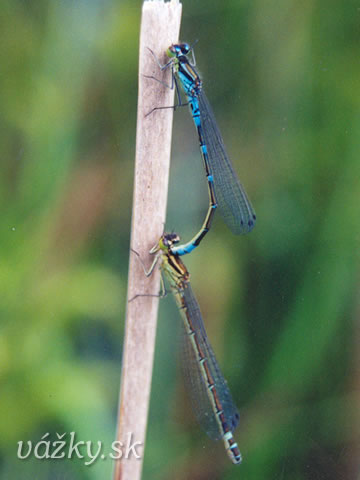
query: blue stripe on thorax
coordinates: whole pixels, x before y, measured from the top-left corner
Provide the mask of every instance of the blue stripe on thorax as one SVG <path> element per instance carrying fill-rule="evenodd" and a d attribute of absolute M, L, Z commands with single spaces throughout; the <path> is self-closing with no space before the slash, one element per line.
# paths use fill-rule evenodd
<path fill-rule="evenodd" d="M 178 71 L 178 75 L 181 83 L 183 87 L 186 94 L 191 97 L 193 94 L 193 90 L 195 86 L 195 84 L 193 80 L 188 78 L 182 71 Z"/>

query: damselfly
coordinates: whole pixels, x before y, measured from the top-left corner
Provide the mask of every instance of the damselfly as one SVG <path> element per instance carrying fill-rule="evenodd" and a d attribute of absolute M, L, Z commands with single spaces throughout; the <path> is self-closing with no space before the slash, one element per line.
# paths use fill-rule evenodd
<path fill-rule="evenodd" d="M 174 247 L 179 241 L 179 236 L 173 232 L 172 234 L 163 234 L 159 241 L 149 252 L 156 256 L 148 272 L 144 267 L 145 275 L 150 276 L 157 262 L 161 262 L 160 267 L 168 281 L 173 292 L 182 317 L 185 329 L 184 342 L 184 356 L 183 368 L 189 389 L 190 396 L 198 421 L 211 438 L 215 440 L 222 439 L 225 445 L 226 450 L 232 462 L 236 464 L 241 463 L 241 456 L 238 446 L 233 437 L 233 432 L 237 426 L 239 419 L 239 415 L 230 393 L 227 383 L 222 374 L 214 353 L 207 336 L 205 328 L 198 303 L 193 293 L 190 283 L 190 276 L 184 264 L 178 255 L 173 253 Z M 162 289 L 165 290 L 162 279 Z"/>
<path fill-rule="evenodd" d="M 250 232 L 255 224 L 256 216 L 252 206 L 234 170 L 225 148 L 224 143 L 212 110 L 202 87 L 202 81 L 195 69 L 195 63 L 194 52 L 192 63 L 188 58 L 188 54 L 193 51 L 191 46 L 186 43 L 171 45 L 167 51 L 170 61 L 163 66 L 154 55 L 154 56 L 161 69 L 172 68 L 172 83 L 171 88 L 176 87 L 179 105 L 172 107 L 155 107 L 152 111 L 164 108 L 174 108 L 178 106 L 189 105 L 198 134 L 201 153 L 208 183 L 209 197 L 209 209 L 204 223 L 200 231 L 187 243 L 174 248 L 173 252 L 180 255 L 188 253 L 198 246 L 202 239 L 210 229 L 212 217 L 217 206 L 229 228 L 236 234 L 244 234 Z M 187 98 L 187 102 L 182 104 L 177 79 L 179 80 Z"/>

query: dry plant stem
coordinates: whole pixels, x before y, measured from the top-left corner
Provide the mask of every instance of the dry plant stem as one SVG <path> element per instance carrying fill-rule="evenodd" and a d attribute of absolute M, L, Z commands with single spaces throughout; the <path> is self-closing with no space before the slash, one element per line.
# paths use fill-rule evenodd
<path fill-rule="evenodd" d="M 157 241 L 163 232 L 166 210 L 170 156 L 173 109 L 159 110 L 145 117 L 155 106 L 169 106 L 174 104 L 174 91 L 142 75 L 152 75 L 169 84 L 171 83 L 171 75 L 169 70 L 161 73 L 147 47 L 151 48 L 160 61 L 166 63 L 165 52 L 169 45 L 178 41 L 181 13 L 181 4 L 176 0 L 166 3 L 161 0 L 144 1 L 143 5 L 140 38 L 139 86 L 135 172 L 132 222 L 131 233 L 131 248 L 136 251 L 148 266 L 152 262 L 148 251 Z M 115 461 L 114 480 L 138 480 L 141 476 L 153 363 L 157 314 L 159 298 L 141 296 L 127 304 L 124 351 L 123 355 L 118 420 L 117 440 L 124 446 L 121 450 L 125 456 L 130 433 L 132 442 L 141 442 L 136 449 L 141 458 L 136 458 L 132 452 L 129 458 Z M 142 267 L 136 255 L 130 254 L 128 285 L 128 300 L 140 293 L 147 294 L 155 294 L 159 293 L 160 275 L 157 267 L 150 278 L 146 278 Z"/>

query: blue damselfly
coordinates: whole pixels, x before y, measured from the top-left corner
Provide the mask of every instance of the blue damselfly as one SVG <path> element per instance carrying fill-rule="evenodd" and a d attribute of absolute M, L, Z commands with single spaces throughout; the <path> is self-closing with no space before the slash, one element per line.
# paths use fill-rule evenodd
<path fill-rule="evenodd" d="M 179 106 L 189 105 L 190 109 L 198 134 L 200 146 L 208 184 L 209 198 L 209 206 L 206 218 L 200 231 L 186 244 L 174 247 L 173 253 L 180 255 L 188 253 L 198 246 L 210 228 L 213 215 L 217 206 L 229 228 L 236 234 L 244 234 L 250 232 L 255 225 L 256 215 L 243 187 L 238 179 L 225 148 L 224 143 L 213 113 L 202 86 L 202 81 L 195 68 L 195 59 L 190 63 L 188 56 L 192 49 L 190 45 L 186 43 L 171 45 L 166 53 L 170 58 L 169 62 L 163 65 L 154 57 L 162 70 L 172 68 L 172 83 L 171 88 L 176 87 L 179 105 L 171 107 L 155 107 L 152 111 L 164 108 L 175 108 Z M 182 103 L 178 85 L 178 79 L 187 97 L 187 103 Z"/>

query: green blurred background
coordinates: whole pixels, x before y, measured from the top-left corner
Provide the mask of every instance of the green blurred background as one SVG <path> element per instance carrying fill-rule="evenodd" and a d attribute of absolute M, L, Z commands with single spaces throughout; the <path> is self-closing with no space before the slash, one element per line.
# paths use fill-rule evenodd
<path fill-rule="evenodd" d="M 218 216 L 202 247 L 186 260 L 211 340 L 242 416 L 236 436 L 245 460 L 238 468 L 229 463 L 221 442 L 212 443 L 194 421 L 183 386 L 178 355 L 180 317 L 170 295 L 161 303 L 143 479 L 149 480 L 262 479 L 297 480 L 352 480 L 360 478 L 360 388 L 359 271 L 360 121 L 359 2 L 347 1 L 183 0 L 182 41 L 200 40 L 196 47 L 197 63 L 233 163 L 257 211 L 258 224 L 249 237 L 233 237 Z M 76 432 L 77 440 L 111 443 L 115 434 L 123 336 L 135 144 L 138 48 L 141 2 L 128 0 L 37 0 L 1 0 L 0 11 L 1 236 L 0 241 L 0 478 L 5 479 L 97 480 L 111 478 L 111 460 L 99 460 L 89 467 L 81 460 L 17 460 L 18 440 L 37 442 L 45 434 Z M 207 209 L 207 195 L 195 130 L 186 108 L 175 115 L 173 148 L 167 226 L 188 239 L 200 225 Z"/>

